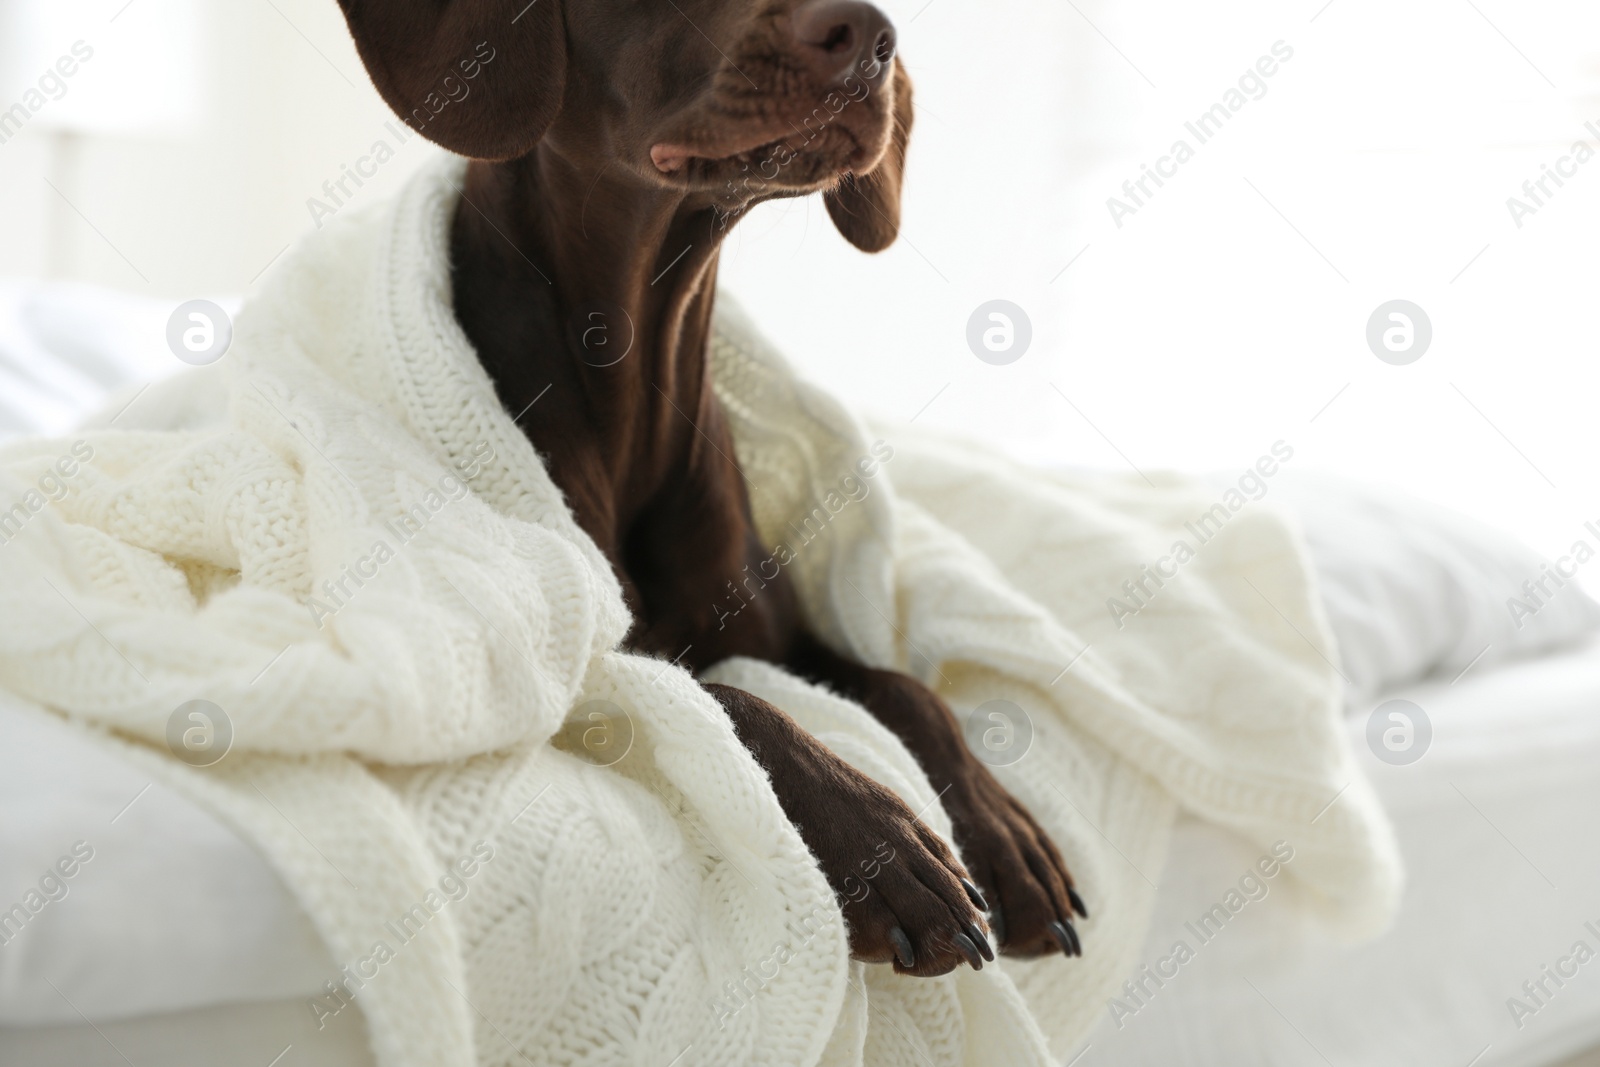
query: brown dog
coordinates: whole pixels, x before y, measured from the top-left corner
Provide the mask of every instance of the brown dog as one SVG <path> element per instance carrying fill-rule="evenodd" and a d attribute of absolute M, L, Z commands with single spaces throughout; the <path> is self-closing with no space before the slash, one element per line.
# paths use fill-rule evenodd
<path fill-rule="evenodd" d="M 993 959 L 978 910 L 987 907 L 1002 951 L 1019 955 L 1081 951 L 1070 913 L 1085 913 L 1061 857 L 1042 829 L 967 749 L 955 717 L 938 696 L 909 677 L 852 664 L 804 632 L 792 588 L 782 573 L 725 628 L 706 607 L 770 552 L 758 539 L 725 419 L 705 379 L 718 247 L 730 224 L 758 201 L 821 191 L 838 230 L 861 250 L 880 251 L 896 239 L 912 94 L 886 16 L 856 0 L 340 0 L 360 54 L 386 102 L 431 140 L 472 159 L 452 236 L 455 311 L 509 412 L 516 412 L 581 524 L 615 566 L 635 619 L 629 645 L 701 670 L 737 654 L 777 663 L 862 703 L 909 747 L 940 794 L 981 895 L 956 857 L 895 795 L 842 762 L 777 708 L 740 690 L 708 684 L 843 902 L 854 956 L 921 976 Z M 585 346 L 586 326 L 609 313 L 631 324 L 632 349 L 621 361 L 598 360 Z M 890 851 L 867 894 L 846 894 L 847 878 Z M 468 70 L 476 79 L 470 97 L 439 107 L 454 94 Z"/>

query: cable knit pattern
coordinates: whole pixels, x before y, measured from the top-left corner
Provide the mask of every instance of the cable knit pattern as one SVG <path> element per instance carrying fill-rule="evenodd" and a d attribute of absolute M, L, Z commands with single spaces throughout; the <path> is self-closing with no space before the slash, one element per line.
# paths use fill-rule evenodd
<path fill-rule="evenodd" d="M 864 427 L 836 401 L 801 379 L 724 298 L 711 350 L 713 384 L 729 416 L 761 534 L 774 545 L 824 506 L 827 518 L 789 564 L 806 617 L 821 637 L 865 662 L 912 671 L 938 687 L 961 715 L 997 697 L 1022 706 L 1035 727 L 1029 755 L 998 772 L 1055 837 L 1093 908 L 1083 960 L 1047 959 L 920 981 L 850 961 L 840 914 L 826 883 L 718 706 L 679 668 L 618 650 L 629 621 L 614 574 L 572 517 L 536 452 L 503 409 L 450 310 L 448 231 L 462 162 L 450 159 L 416 177 L 395 202 L 342 216 L 287 255 L 240 317 L 225 363 L 154 389 L 116 422 L 82 432 L 94 458 L 0 550 L 0 687 L 52 711 L 217 812 L 273 862 L 355 982 L 336 974 L 365 1014 L 382 1067 L 621 1064 L 812 1067 L 1043 1066 L 1074 1051 L 1139 950 L 1174 814 L 1180 805 L 1261 842 L 1291 841 L 1303 902 L 1352 934 L 1375 930 L 1395 906 L 1399 870 L 1388 828 L 1342 744 L 1328 635 L 1295 533 L 1269 510 L 1241 515 L 1123 632 L 1107 625 L 1103 599 L 1207 503 L 1190 483 L 1050 478 L 965 446 L 885 429 L 894 453 L 860 500 L 826 506 L 871 447 Z M 860 708 L 767 665 L 738 659 L 711 673 L 782 706 L 843 758 L 896 791 L 943 834 L 950 829 L 933 790 L 903 746 Z M 221 706 L 235 729 L 231 753 L 197 770 L 166 754 L 168 717 L 196 697 Z M 0 501 L 21 500 L 72 442 L 26 442 L 0 451 Z M 584 746 L 594 700 L 622 709 L 627 755 L 600 766 Z M 487 851 L 458 900 L 439 896 L 440 878 L 460 859 Z M 416 936 L 397 939 L 393 923 L 423 908 Z"/>

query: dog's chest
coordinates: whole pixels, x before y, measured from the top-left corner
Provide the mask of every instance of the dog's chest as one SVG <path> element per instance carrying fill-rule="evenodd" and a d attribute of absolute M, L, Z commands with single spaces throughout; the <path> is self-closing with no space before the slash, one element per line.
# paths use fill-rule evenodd
<path fill-rule="evenodd" d="M 780 663 L 788 654 L 799 623 L 795 598 L 788 578 L 755 531 L 742 475 L 732 460 L 733 445 L 724 433 L 696 433 L 680 452 L 623 458 L 607 453 L 602 436 L 546 442 L 537 422 L 529 432 L 579 523 L 611 561 L 636 622 L 627 639 L 632 648 L 701 668 L 738 654 Z"/>

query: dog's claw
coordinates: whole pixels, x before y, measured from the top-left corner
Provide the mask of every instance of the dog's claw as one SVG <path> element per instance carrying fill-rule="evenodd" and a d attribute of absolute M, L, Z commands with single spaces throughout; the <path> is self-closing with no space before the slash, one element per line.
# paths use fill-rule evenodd
<path fill-rule="evenodd" d="M 999 905 L 995 905 L 990 912 L 988 922 L 996 944 L 1003 944 L 1005 940 L 1005 925 L 1003 915 Z"/>
<path fill-rule="evenodd" d="M 1074 955 L 1081 958 L 1083 954 L 1081 940 L 1080 936 L 1075 926 L 1070 920 L 1064 920 L 1064 925 L 1071 938 L 1074 951 Z"/>
<path fill-rule="evenodd" d="M 1081 897 L 1074 888 L 1069 886 L 1066 891 L 1070 904 L 1080 917 L 1085 919 L 1089 918 L 1089 914 Z"/>
<path fill-rule="evenodd" d="M 971 967 L 975 970 L 981 970 L 983 965 L 983 959 L 973 941 L 965 933 L 957 933 L 954 938 L 954 943 Z"/>
<path fill-rule="evenodd" d="M 987 938 L 975 923 L 970 923 L 966 929 L 967 935 L 975 944 L 980 953 L 986 961 L 993 962 L 995 958 L 993 951 Z"/>
<path fill-rule="evenodd" d="M 972 903 L 980 910 L 987 911 L 988 905 L 983 895 L 976 885 L 963 877 L 961 884 Z"/>
<path fill-rule="evenodd" d="M 902 967 L 910 970 L 915 964 L 915 955 L 908 937 L 900 927 L 896 926 L 889 931 L 888 938 Z"/>
<path fill-rule="evenodd" d="M 1066 956 L 1081 956 L 1081 944 L 1074 928 L 1070 922 L 1054 921 L 1049 926 L 1050 933 Z"/>

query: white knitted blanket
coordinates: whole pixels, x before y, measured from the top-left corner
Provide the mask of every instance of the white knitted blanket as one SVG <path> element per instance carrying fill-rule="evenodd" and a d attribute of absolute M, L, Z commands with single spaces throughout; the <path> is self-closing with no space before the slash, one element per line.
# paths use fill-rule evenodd
<path fill-rule="evenodd" d="M 1385 821 L 1343 746 L 1330 641 L 1295 532 L 1269 510 L 1245 507 L 1120 630 L 1105 606 L 1215 501 L 1195 483 L 1045 476 L 968 448 L 885 428 L 876 436 L 771 350 L 724 298 L 711 352 L 765 541 L 783 545 L 810 625 L 861 661 L 909 671 L 936 685 L 962 717 L 993 699 L 1020 706 L 1033 730 L 1026 756 L 996 772 L 1053 834 L 1090 904 L 1083 958 L 1004 964 L 927 981 L 852 962 L 834 896 L 719 708 L 679 667 L 618 650 L 628 621 L 617 583 L 486 378 L 451 313 L 446 241 L 460 161 L 425 171 L 392 203 L 338 219 L 288 255 L 239 318 L 234 348 L 221 364 L 141 397 L 114 425 L 0 451 L 0 508 L 21 501 L 27 521 L 0 546 L 0 686 L 63 717 L 216 811 L 269 857 L 345 968 L 306 1009 L 319 1016 L 359 1006 L 382 1067 L 542 1064 L 731 1065 L 1042 1065 L 1069 1053 L 1134 966 L 1179 805 L 1269 848 L 1286 841 L 1297 900 L 1351 934 L 1380 928 L 1397 900 L 1398 860 Z M 757 662 L 728 662 L 714 676 L 771 700 L 949 834 L 938 800 L 904 748 L 861 709 Z M 229 755 L 199 770 L 168 754 L 173 711 L 198 698 L 222 708 L 233 733 Z"/>

